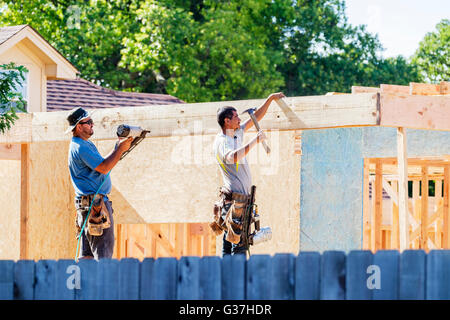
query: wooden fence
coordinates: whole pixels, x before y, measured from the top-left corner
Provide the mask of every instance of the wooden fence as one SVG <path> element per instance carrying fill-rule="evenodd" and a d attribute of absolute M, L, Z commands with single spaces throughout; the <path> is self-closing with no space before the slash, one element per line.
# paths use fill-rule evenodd
<path fill-rule="evenodd" d="M 378 251 L 374 254 L 369 251 L 352 251 L 347 254 L 340 251 L 326 251 L 322 254 L 315 252 L 301 252 L 297 257 L 291 254 L 261 255 L 254 255 L 247 259 L 242 256 L 213 257 L 147 258 L 142 261 L 132 258 L 121 259 L 86 260 L 76 263 L 72 260 L 20 260 L 16 262 L 8 260 L 0 260 L 0 299 L 70 300 L 75 299 L 125 299 L 129 300 L 146 299 L 173 300 L 236 300 L 259 300 L 320 299 L 324 300 L 339 299 L 450 299 L 450 251 L 434 250 L 427 254 L 421 250 L 407 250 L 400 254 L 398 251 Z"/>

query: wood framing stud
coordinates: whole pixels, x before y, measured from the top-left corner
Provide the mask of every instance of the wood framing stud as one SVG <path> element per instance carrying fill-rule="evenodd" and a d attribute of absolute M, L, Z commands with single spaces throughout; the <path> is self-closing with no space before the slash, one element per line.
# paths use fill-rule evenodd
<path fill-rule="evenodd" d="M 443 249 L 450 249 L 450 238 L 449 240 L 450 234 L 450 190 L 450 166 L 446 166 L 444 170 L 444 197 L 443 220 Z"/>
<path fill-rule="evenodd" d="M 400 127 L 401 128 L 397 128 L 397 149 L 398 165 L 399 183 L 398 187 L 399 191 L 399 216 L 400 246 L 400 251 L 408 249 L 409 245 L 409 239 L 408 204 L 408 175 L 407 152 L 406 145 L 407 147 L 407 142 L 406 133 L 404 128 Z"/>
<path fill-rule="evenodd" d="M 363 167 L 363 231 L 362 229 L 363 235 L 363 241 L 362 250 L 370 250 L 370 209 L 369 186 L 369 160 L 364 158 Z"/>
<path fill-rule="evenodd" d="M 20 259 L 27 259 L 28 255 L 28 230 L 27 226 L 28 222 L 29 204 L 29 199 L 30 195 L 29 188 L 29 164 L 29 145 L 25 144 L 21 144 L 21 190 L 20 213 Z"/>
<path fill-rule="evenodd" d="M 428 167 L 423 165 L 422 170 L 422 178 L 421 211 L 421 225 L 420 248 L 426 251 L 428 248 L 427 244 L 428 242 L 428 237 L 427 233 L 428 225 L 428 189 L 429 185 L 428 176 Z"/>
<path fill-rule="evenodd" d="M 383 193 L 382 172 L 383 172 L 382 167 L 382 162 L 378 160 L 376 164 L 375 185 L 375 217 L 374 215 L 375 223 L 374 225 L 375 229 L 373 230 L 375 233 L 375 246 L 374 250 L 376 251 L 382 249 L 382 232 L 381 228 L 382 218 Z"/>

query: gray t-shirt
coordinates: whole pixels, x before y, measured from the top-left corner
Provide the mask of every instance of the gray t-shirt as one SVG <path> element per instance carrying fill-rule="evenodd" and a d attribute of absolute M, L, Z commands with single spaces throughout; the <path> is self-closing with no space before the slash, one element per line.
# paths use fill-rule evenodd
<path fill-rule="evenodd" d="M 241 128 L 235 131 L 235 138 L 226 135 L 221 132 L 218 133 L 215 139 L 213 147 L 214 156 L 219 164 L 220 170 L 222 174 L 224 186 L 233 192 L 249 195 L 251 188 L 251 176 L 249 166 L 245 157 L 241 159 L 238 163 L 227 163 L 226 156 L 231 152 L 241 147 L 243 142 L 243 137 L 244 131 L 242 125 Z"/>

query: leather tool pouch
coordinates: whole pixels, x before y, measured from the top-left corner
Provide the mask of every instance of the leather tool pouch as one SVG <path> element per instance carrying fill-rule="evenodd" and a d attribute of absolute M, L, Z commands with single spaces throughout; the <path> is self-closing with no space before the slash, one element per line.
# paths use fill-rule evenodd
<path fill-rule="evenodd" d="M 103 195 L 97 195 L 94 199 L 92 206 L 91 213 L 87 224 L 89 234 L 93 236 L 101 236 L 103 233 L 103 229 L 109 229 L 110 225 L 109 213 L 106 207 L 106 205 L 103 199 Z"/>
<path fill-rule="evenodd" d="M 105 203 L 103 199 L 103 195 L 97 194 L 94 200 L 94 195 L 90 195 L 84 196 L 79 199 L 75 202 L 77 210 L 84 210 L 86 215 L 90 207 L 91 209 L 86 226 L 88 233 L 93 236 L 101 236 L 103 233 L 103 229 L 107 229 L 111 226 L 110 222 L 109 213 Z M 77 225 L 78 235 L 81 231 L 81 228 L 84 222 L 83 220 L 80 227 L 78 220 Z"/>
<path fill-rule="evenodd" d="M 232 200 L 231 199 L 231 192 L 226 189 L 227 188 L 221 187 L 221 188 L 219 192 L 219 197 L 220 199 L 214 203 L 213 212 L 213 221 L 209 225 L 211 229 L 214 233 L 217 236 L 221 235 L 223 231 L 228 229 L 226 228 L 225 222 L 222 216 L 222 210 L 225 205 L 225 201 L 228 199 Z"/>
<path fill-rule="evenodd" d="M 210 223 L 210 227 L 216 235 L 220 235 L 223 231 L 227 231 L 226 240 L 237 245 L 240 241 L 242 228 L 242 216 L 247 205 L 248 200 L 248 196 L 237 193 L 233 193 L 222 186 L 219 194 L 220 200 L 214 203 L 214 215 L 213 213 L 214 222 Z M 226 205 L 230 205 L 225 215 L 222 215 L 223 209 Z"/>

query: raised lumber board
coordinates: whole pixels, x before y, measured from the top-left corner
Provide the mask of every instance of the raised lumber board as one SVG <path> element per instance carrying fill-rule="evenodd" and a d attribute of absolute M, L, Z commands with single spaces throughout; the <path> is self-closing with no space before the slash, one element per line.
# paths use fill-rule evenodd
<path fill-rule="evenodd" d="M 193 135 L 214 134 L 218 132 L 216 113 L 219 107 L 229 105 L 236 107 L 239 113 L 250 107 L 258 107 L 266 100 L 249 100 L 167 105 L 136 107 L 97 109 L 92 116 L 95 122 L 93 139 L 100 140 L 117 139 L 116 132 L 117 125 L 125 123 L 131 125 L 140 126 L 151 131 L 146 137 L 159 137 Z M 260 124 L 262 129 L 279 130 L 295 130 L 355 126 L 374 126 L 378 124 L 378 117 L 379 95 L 371 93 L 353 95 L 315 96 L 285 98 L 287 104 L 292 108 L 292 112 L 286 113 L 273 101 L 266 115 Z M 63 134 L 67 127 L 67 111 L 59 112 L 40 112 L 20 116 L 12 131 L 0 136 L 0 143 L 22 143 L 69 140 L 71 134 Z M 241 115 L 242 120 L 248 119 L 248 115 Z"/>
<path fill-rule="evenodd" d="M 439 130 L 450 130 L 450 96 L 422 96 L 418 95 L 410 96 L 401 96 L 386 94 L 382 93 L 380 101 L 380 126 L 395 127 L 401 127 L 418 129 Z"/>

